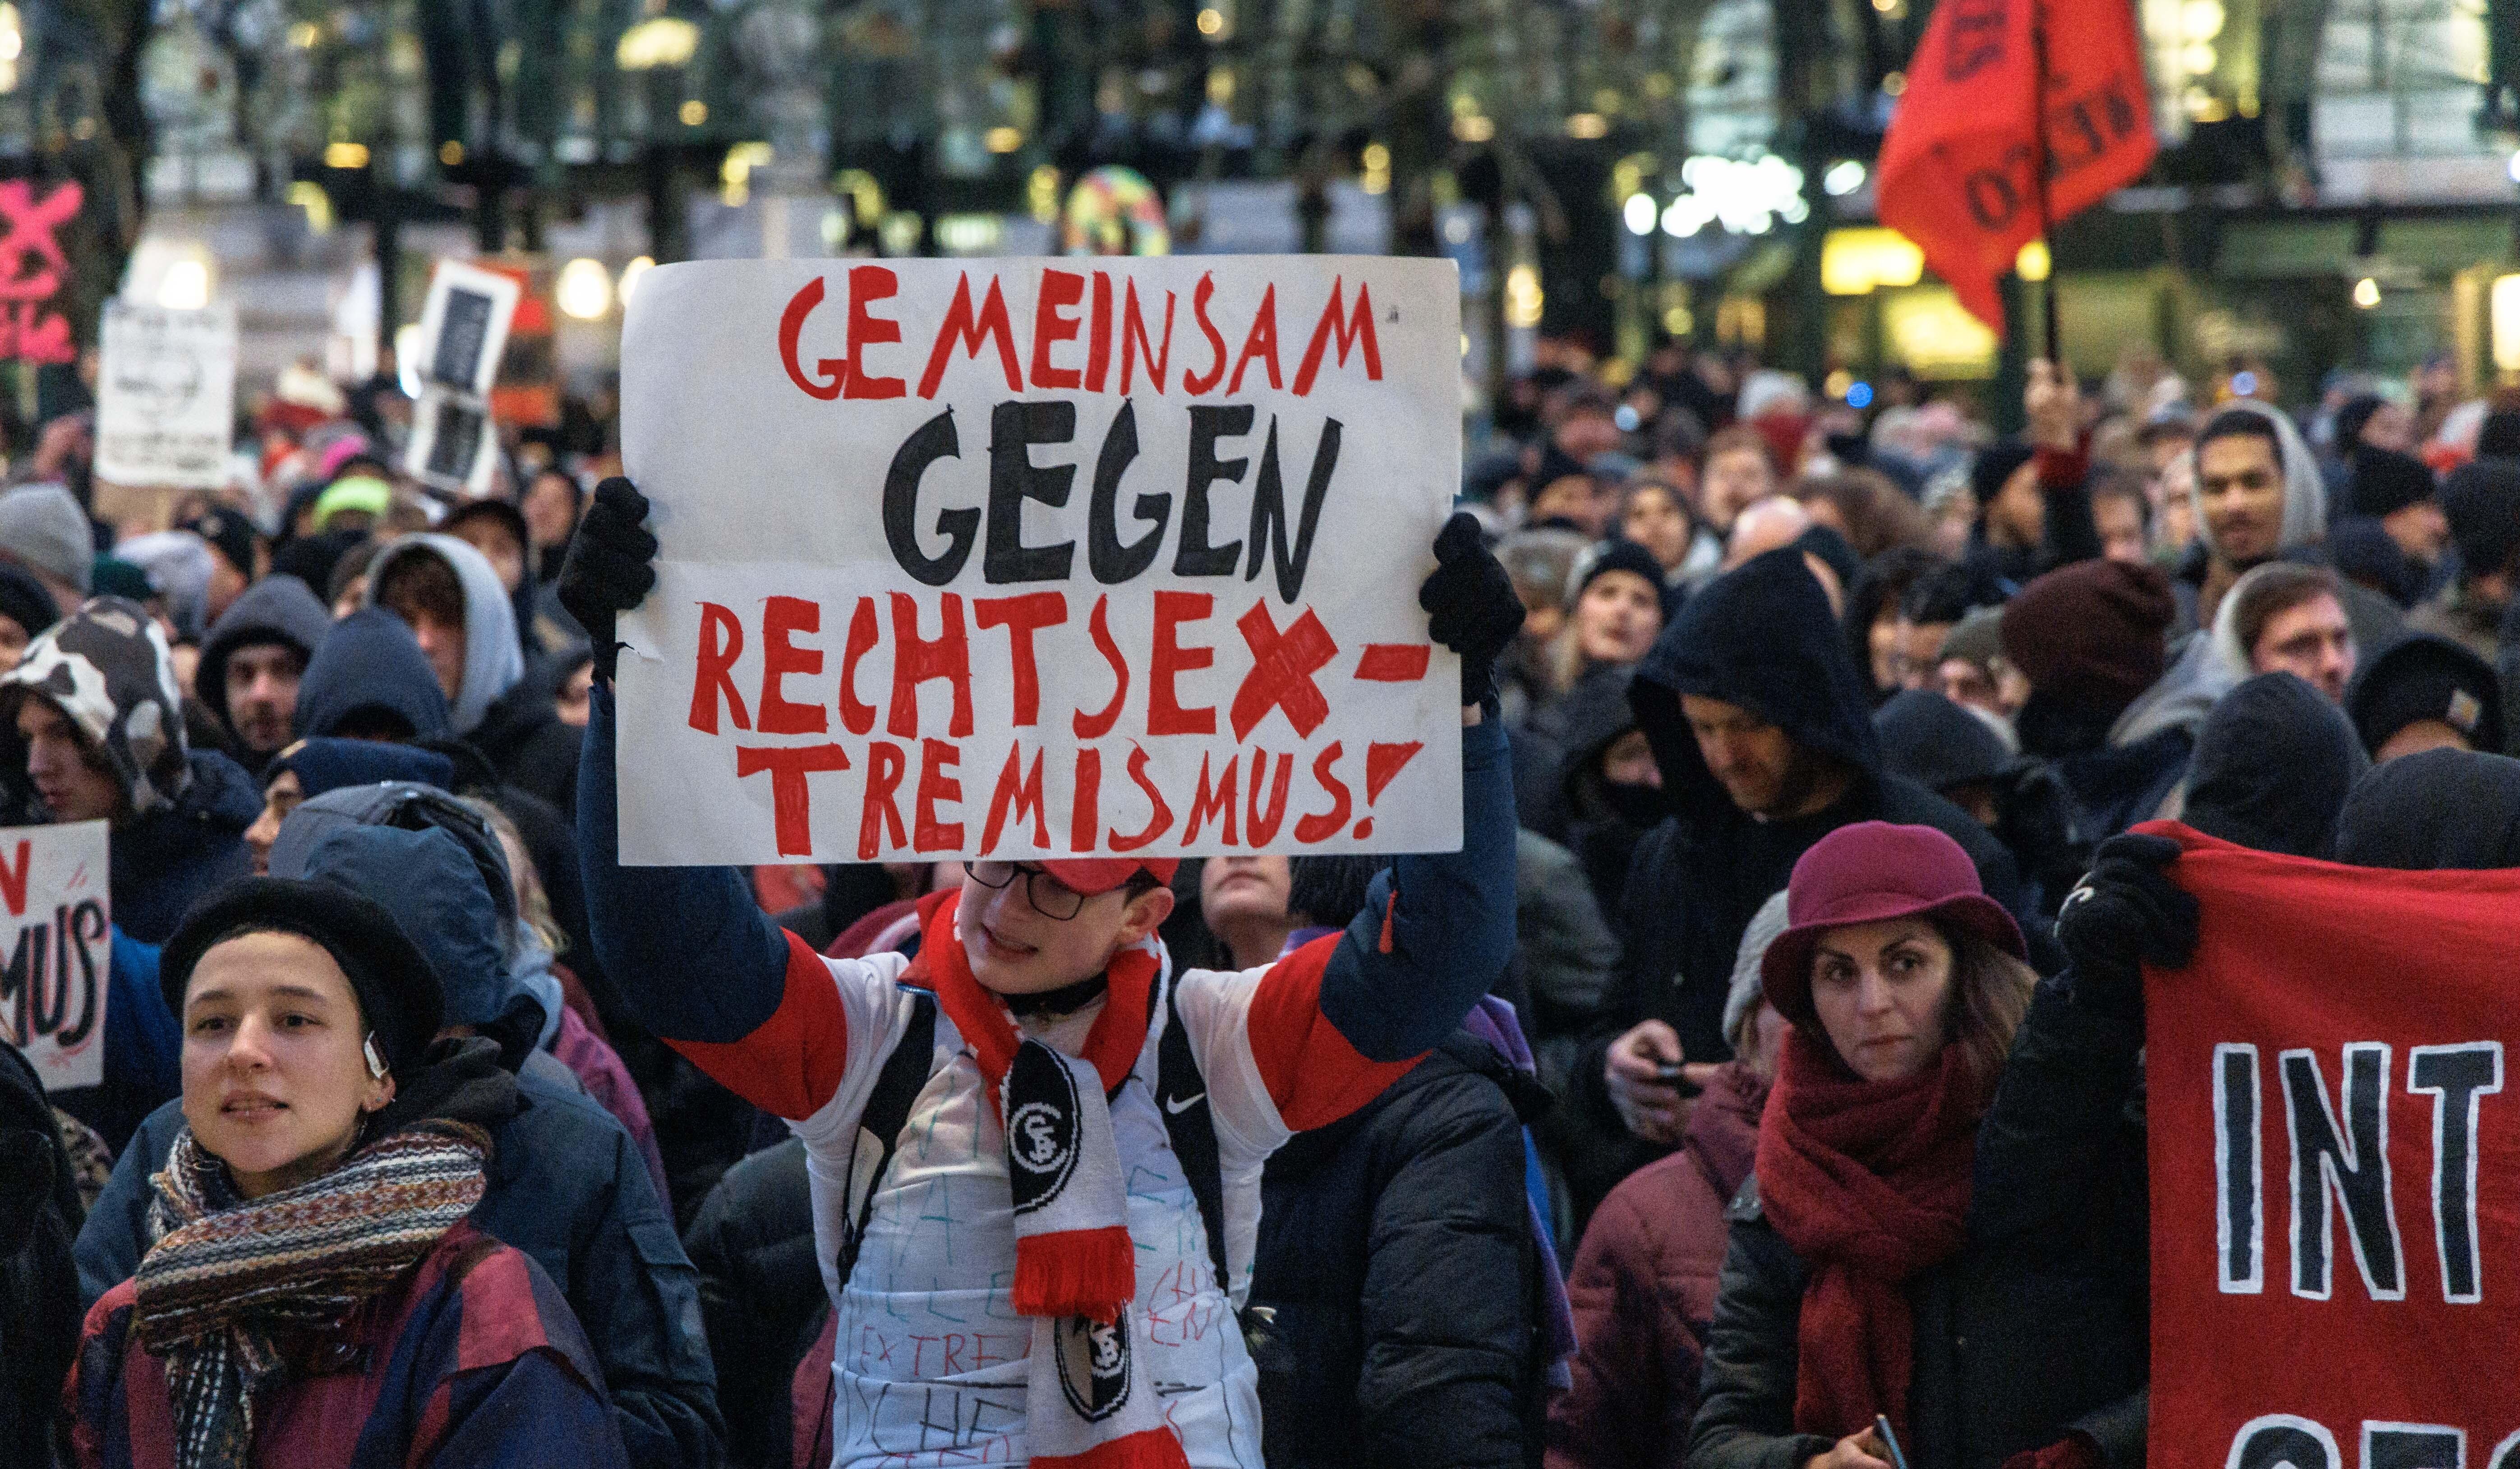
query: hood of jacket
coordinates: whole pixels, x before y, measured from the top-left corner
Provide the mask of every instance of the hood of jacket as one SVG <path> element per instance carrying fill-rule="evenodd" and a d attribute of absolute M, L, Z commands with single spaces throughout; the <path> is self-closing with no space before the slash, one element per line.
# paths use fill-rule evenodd
<path fill-rule="evenodd" d="M 1684 606 L 1642 662 L 1630 687 L 1630 701 L 1651 746 L 1675 809 L 1697 820 L 1734 810 L 1729 795 L 1707 768 L 1683 714 L 1682 696 L 1694 695 L 1735 704 L 1782 730 L 1796 744 L 1839 758 L 1868 777 L 1881 764 L 1867 689 L 1824 593 L 1795 549 L 1763 554 L 1706 586 Z"/>
<path fill-rule="evenodd" d="M 2277 550 L 2282 552 L 2323 540 L 2327 526 L 2326 486 L 2316 457 L 2289 416 L 2276 407 L 2241 398 L 2224 406 L 2225 410 L 2251 413 L 2272 424 L 2279 449 L 2279 465 L 2284 477 L 2284 504 Z M 2205 512 L 2199 476 L 2191 475 L 2190 498 L 2198 538 L 2209 551 L 2218 551 Z M 2191 468 L 2196 457 L 2191 449 Z"/>
<path fill-rule="evenodd" d="M 2334 855 L 2337 820 L 2354 785 L 2371 766 L 2360 740 L 2340 710 L 2305 682 L 2290 673 L 2278 672 L 2248 679 L 2219 702 L 2202 724 L 2191 759 L 2182 820 L 2209 835 L 2261 851 L 2325 860 Z"/>
<path fill-rule="evenodd" d="M 2401 757 L 2371 769 L 2355 786 L 2338 821 L 2335 860 L 2352 866 L 2408 870 L 2453 869 L 2488 870 L 2520 866 L 2520 761 L 2499 755 L 2443 748 Z"/>
<path fill-rule="evenodd" d="M 13 716 L 25 690 L 49 697 L 92 743 L 101 748 L 135 819 L 172 805 L 191 781 L 179 686 L 162 629 L 142 607 L 121 598 L 98 597 L 31 643 L 19 666 L 0 678 L 0 711 Z M 24 745 L 11 717 L 1 734 L 21 771 L 24 765 Z"/>
<path fill-rule="evenodd" d="M 469 544 L 441 533 L 421 533 L 403 537 L 386 546 L 371 566 L 365 605 L 378 606 L 377 590 L 386 582 L 390 568 L 407 556 L 434 555 L 453 570 L 464 592 L 466 654 L 461 684 L 451 702 L 451 729 L 460 736 L 472 734 L 493 702 L 523 681 L 525 670 L 514 605 L 487 559 Z"/>
<path fill-rule="evenodd" d="M 2236 600 L 2227 595 L 2215 629 L 2190 635 L 2163 677 L 2123 711 L 2109 731 L 2106 742 L 2112 749 L 2138 745 L 2170 729 L 2194 734 L 2217 702 L 2248 675 L 2246 656 L 2234 656 L 2238 641 L 2228 616 Z"/>
<path fill-rule="evenodd" d="M 309 662 L 334 623 L 327 607 L 295 577 L 274 575 L 249 587 L 212 625 L 202 645 L 196 679 L 196 693 L 232 737 L 235 734 L 225 703 L 227 661 L 234 652 L 254 645 L 281 645 L 295 648 L 302 662 Z"/>
<path fill-rule="evenodd" d="M 301 737 L 331 736 L 354 715 L 369 709 L 396 714 L 413 727 L 414 738 L 439 737 L 449 733 L 449 707 L 427 658 L 407 625 L 390 611 L 369 606 L 333 625 L 317 646 L 300 683 L 293 728 Z"/>
<path fill-rule="evenodd" d="M 288 827 L 299 824 L 293 812 L 271 855 L 272 875 L 328 881 L 377 899 L 425 953 L 444 984 L 446 1025 L 492 1025 L 511 1010 L 520 995 L 511 973 L 507 943 L 512 939 L 478 868 L 456 836 L 441 828 L 415 829 L 323 821 L 319 815 L 313 834 L 290 841 Z M 537 1013 L 533 1030 L 539 1035 L 542 1017 Z"/>

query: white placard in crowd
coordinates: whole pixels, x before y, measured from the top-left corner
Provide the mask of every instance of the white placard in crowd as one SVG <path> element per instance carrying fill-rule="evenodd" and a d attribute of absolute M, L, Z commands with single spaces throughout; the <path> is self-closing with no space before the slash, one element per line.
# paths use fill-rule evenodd
<path fill-rule="evenodd" d="M 487 394 L 496 376 L 522 288 L 512 277 L 457 261 L 441 258 L 436 264 L 421 319 L 416 350 L 418 375 L 423 381 L 464 390 L 477 397 Z"/>
<path fill-rule="evenodd" d="M 623 625 L 618 770 L 623 859 L 634 864 L 1452 850 L 1461 843 L 1458 659 L 1431 641 L 1417 597 L 1460 478 L 1459 296 L 1455 267 L 1439 260 L 1310 257 L 677 263 L 646 275 L 624 324 L 622 426 L 626 470 L 654 504 L 659 588 Z"/>
<path fill-rule="evenodd" d="M 228 453 L 235 433 L 234 408 L 239 328 L 232 305 L 221 303 L 201 311 L 178 311 L 117 299 L 107 302 L 102 319 L 95 470 L 98 478 L 120 485 L 177 488 L 219 488 L 229 474 Z"/>
<path fill-rule="evenodd" d="M 415 407 L 413 427 L 405 453 L 405 467 L 414 477 L 430 486 L 466 498 L 480 498 L 488 493 L 496 461 L 497 437 L 487 401 L 475 394 L 432 383 L 425 386 Z"/>
<path fill-rule="evenodd" d="M 0 1026 L 30 1061 L 48 1092 L 97 1084 L 103 1080 L 112 917 L 109 885 L 109 823 L 94 821 L 74 824 L 0 828 Z"/>

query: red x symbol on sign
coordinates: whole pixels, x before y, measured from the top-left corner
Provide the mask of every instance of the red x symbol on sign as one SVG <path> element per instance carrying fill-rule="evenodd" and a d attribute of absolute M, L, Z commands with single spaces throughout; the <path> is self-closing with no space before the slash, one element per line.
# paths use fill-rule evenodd
<path fill-rule="evenodd" d="M 1255 604 L 1236 624 L 1254 656 L 1254 666 L 1238 688 L 1229 713 L 1235 737 L 1240 743 L 1273 707 L 1281 708 L 1299 734 L 1309 736 L 1327 719 L 1330 708 L 1312 678 L 1337 656 L 1338 648 L 1314 612 L 1308 608 L 1282 635 L 1263 602 Z"/>

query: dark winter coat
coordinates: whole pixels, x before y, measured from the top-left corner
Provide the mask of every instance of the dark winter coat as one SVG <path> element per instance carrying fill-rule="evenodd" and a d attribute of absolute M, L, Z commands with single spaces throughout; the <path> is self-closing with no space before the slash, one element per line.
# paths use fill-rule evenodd
<path fill-rule="evenodd" d="M 261 793 L 244 770 L 223 753 L 193 749 L 187 757 L 191 779 L 171 803 L 115 825 L 111 835 L 110 862 L 113 920 L 129 935 L 145 943 L 163 943 L 201 895 L 251 871 L 251 855 L 242 837 L 262 812 Z"/>
<path fill-rule="evenodd" d="M 469 1219 L 483 1232 L 532 1258 L 566 1298 L 594 1348 L 629 1461 L 640 1469 L 672 1469 L 710 1462 L 722 1433 L 694 1272 L 628 1134 L 594 1101 L 527 1071 L 518 1078 L 524 1107 L 495 1128 L 485 1194 Z M 133 1274 L 147 1244 L 148 1175 L 160 1169 L 184 1123 L 177 1103 L 154 1113 L 124 1152 L 76 1243 L 80 1288 L 91 1303 Z"/>
<path fill-rule="evenodd" d="M 2253 677 L 2217 702 L 2197 734 L 2182 820 L 2206 834 L 2257 850 L 2327 861 L 2333 857 L 2337 819 L 2354 784 L 2371 765 L 2353 727 L 2335 705 L 2295 675 L 2279 672 Z"/>
<path fill-rule="evenodd" d="M 2034 957 L 2048 948 L 2008 851 L 1958 807 L 1908 779 L 1883 773 L 1865 686 L 1821 589 L 1794 553 L 1778 551 L 1756 558 L 1702 590 L 1683 610 L 1641 666 L 1630 693 L 1676 812 L 1640 843 L 1615 925 L 1624 948 L 1618 1000 L 1575 1071 L 1575 1091 L 1562 1099 L 1578 1113 L 1552 1126 L 1588 1128 L 1595 1144 L 1565 1150 L 1578 1212 L 1587 1213 L 1620 1179 L 1666 1151 L 1629 1135 L 1611 1105 L 1601 1077 L 1607 1048 L 1618 1034 L 1650 1017 L 1672 1025 L 1689 1060 L 1721 1061 L 1732 1055 L 1720 1023 L 1740 940 L 1757 908 L 1786 884 L 1802 852 L 1838 826 L 1866 821 L 1931 825 L 1951 836 L 1971 856 L 1985 889 L 2034 931 Z M 1708 769 L 1681 712 L 1684 693 L 1735 703 L 1780 728 L 1799 745 L 1834 758 L 1855 774 L 1844 794 L 1824 811 L 1788 821 L 1761 821 L 1738 809 Z"/>
<path fill-rule="evenodd" d="M 1328 1128 L 1295 1136 L 1266 1165 L 1250 1304 L 1276 1313 L 1256 1358 L 1268 1469 L 1355 1465 L 1467 1469 L 1537 1464 L 1545 1384 L 1539 1313 L 1541 1266 L 1526 1197 L 1522 1114 L 1545 1105 L 1545 1093 L 1485 1043 L 1459 1032 L 1373 1102 Z"/>
<path fill-rule="evenodd" d="M 809 1182 L 803 1143 L 792 1136 L 731 1167 L 702 1202 L 684 1238 L 699 1279 L 701 1313 L 713 1360 L 719 1364 L 719 1405 L 727 1423 L 729 1458 L 741 1469 L 788 1464 L 791 1434 L 791 1374 L 827 1306 L 814 1240 Z"/>
<path fill-rule="evenodd" d="M 1588 1226 L 1567 1281 L 1579 1341 L 1570 1389 L 1552 1402 L 1548 1469 L 1668 1469 L 1684 1460 L 1696 1408 L 1704 1348 L 1728 1243 L 1725 1208 L 1751 1172 L 1767 1083 L 1736 1063 L 1729 1063 L 1694 1107 L 1681 1151 L 1635 1173 L 1607 1196 Z"/>
<path fill-rule="evenodd" d="M 2131 1105 L 2138 1090 L 2141 1026 L 2075 1005 L 2069 979 L 2042 983 L 1979 1135 L 1966 1241 L 1958 1255 L 1911 1279 L 1905 1290 L 1915 1318 L 1906 1454 L 1911 1464 L 1948 1469 L 1998 1469 L 2014 1453 L 2042 1448 L 2076 1431 L 2091 1435 L 2109 1469 L 2140 1469 L 2144 1453 L 2148 1370 L 2147 1225 L 2143 1134 Z M 1763 1214 L 1754 1178 L 1727 1211 L 1732 1228 L 1688 1460 L 1688 1469 L 1798 1469 L 1832 1441 L 1793 1432 L 1799 1329 L 1808 1268 Z"/>
<path fill-rule="evenodd" d="M 479 723 L 465 738 L 485 757 L 506 783 L 525 790 L 555 806 L 566 820 L 573 823 L 580 732 L 559 722 L 546 681 L 528 677 L 491 702 Z"/>
<path fill-rule="evenodd" d="M 36 1469 L 52 1464 L 52 1427 L 64 1380 L 75 1353 L 81 1307 L 71 1246 L 83 1218 L 70 1166 L 36 1073 L 15 1047 L 0 1040 L 0 1462 Z"/>
<path fill-rule="evenodd" d="M 243 750 L 243 741 L 229 715 L 226 703 L 227 662 L 233 653 L 250 646 L 277 645 L 295 650 L 302 670 L 332 626 L 330 610 L 295 577 L 280 576 L 263 579 L 244 592 L 212 625 L 202 644 L 195 683 L 196 693 L 236 747 Z M 274 751 L 248 751 L 248 763 L 257 763 Z"/>
<path fill-rule="evenodd" d="M 416 1268 L 356 1312 L 338 1347 L 354 1367 L 288 1375 L 256 1395 L 256 1464 L 330 1464 L 351 1469 L 614 1469 L 628 1462 L 583 1330 L 548 1277 L 526 1257 L 459 1222 Z M 68 1400 L 75 1415 L 74 1441 L 81 1469 L 173 1469 L 179 1463 L 166 1362 L 133 1338 L 134 1283 L 126 1280 L 107 1295 L 89 1315 Z"/>

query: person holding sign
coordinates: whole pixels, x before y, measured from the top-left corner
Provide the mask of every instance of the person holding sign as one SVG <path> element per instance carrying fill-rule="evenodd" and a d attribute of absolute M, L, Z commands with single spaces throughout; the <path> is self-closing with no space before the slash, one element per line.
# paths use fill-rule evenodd
<path fill-rule="evenodd" d="M 1495 713 L 1492 666 L 1522 622 L 1521 602 L 1465 513 L 1446 523 L 1419 597 L 1431 638 L 1461 654 L 1462 848 L 1458 854 L 1400 857 L 1350 927 L 1241 973 L 1175 972 L 1155 929 L 1171 909 L 1172 858 L 974 862 L 963 885 L 924 899 L 920 956 L 828 961 L 766 918 L 733 868 L 625 867 L 619 862 L 613 691 L 616 616 L 641 604 L 656 582 L 646 500 L 624 479 L 601 485 L 562 573 L 561 599 L 593 636 L 599 681 L 581 767 L 580 836 L 598 957 L 641 1019 L 721 1082 L 794 1126 L 811 1159 L 816 1235 L 838 1323 L 831 1403 L 838 1463 L 990 1460 L 1095 1467 L 1260 1463 L 1255 1373 L 1234 1312 L 1248 1277 L 1262 1162 L 1296 1131 L 1324 1126 L 1370 1102 L 1459 1024 L 1511 956 L 1514 819 L 1507 744 Z"/>
<path fill-rule="evenodd" d="M 1791 1026 L 1762 1124 L 1752 1181 L 1730 1207 L 1731 1242 L 1706 1346 L 1703 1398 L 1691 1431 L 1688 1469 L 1896 1469 L 1899 1440 L 1910 1462 L 1951 1469 L 2090 1469 L 2141 1462 L 2146 1358 L 2142 1325 L 2112 1282 L 2054 1259 L 2073 1247 L 1994 1226 L 2026 1191 L 1981 1150 L 1980 1135 L 2037 980 L 2015 918 L 1986 895 L 1963 849 L 1935 828 L 1871 822 L 1831 831 L 1800 857 L 1787 889 L 1787 926 L 1761 959 L 1764 994 Z M 2012 1107 L 2035 1112 L 2050 1101 L 2014 1091 Z"/>
<path fill-rule="evenodd" d="M 492 1129 L 519 1106 L 515 1084 L 486 1039 L 435 1043 L 442 1002 L 437 974 L 382 908 L 331 883 L 256 877 L 235 884 L 192 913 L 165 949 L 162 984 L 184 1026 L 184 1129 L 153 1185 L 157 1237 L 135 1273 L 91 1309 L 66 1396 L 80 1469 L 242 1469 L 249 1463 L 345 1463 L 375 1455 L 402 1464 L 600 1469 L 627 1464 L 591 1348 L 553 1281 L 524 1254 L 487 1238 L 465 1220 L 483 1194 Z"/>

